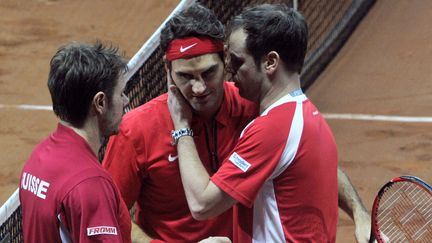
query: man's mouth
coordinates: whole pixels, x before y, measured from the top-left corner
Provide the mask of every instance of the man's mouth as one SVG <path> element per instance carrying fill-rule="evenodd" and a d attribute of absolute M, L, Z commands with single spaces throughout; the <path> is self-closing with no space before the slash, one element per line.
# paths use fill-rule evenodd
<path fill-rule="evenodd" d="M 194 98 L 198 103 L 202 103 L 207 101 L 208 99 L 209 96 L 210 98 L 210 93 L 207 93 L 202 95 L 196 96 L 194 96 Z"/>

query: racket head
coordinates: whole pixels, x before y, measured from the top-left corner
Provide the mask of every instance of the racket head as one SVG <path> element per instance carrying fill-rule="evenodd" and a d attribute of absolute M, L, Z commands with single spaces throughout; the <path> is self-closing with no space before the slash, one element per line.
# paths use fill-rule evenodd
<path fill-rule="evenodd" d="M 388 182 L 381 188 L 376 197 L 372 209 L 372 234 L 378 243 L 399 242 L 432 242 L 432 187 L 418 177 L 412 176 L 401 176 L 395 178 Z"/>

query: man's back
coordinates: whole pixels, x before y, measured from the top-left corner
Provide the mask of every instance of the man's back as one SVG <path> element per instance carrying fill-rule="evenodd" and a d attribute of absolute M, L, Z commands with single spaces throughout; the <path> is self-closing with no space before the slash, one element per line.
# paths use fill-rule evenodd
<path fill-rule="evenodd" d="M 23 230 L 25 242 L 58 242 L 69 240 L 76 242 L 100 241 L 105 240 L 112 242 L 122 242 L 122 238 L 127 239 L 131 236 L 123 234 L 130 223 L 125 205 L 121 205 L 120 196 L 108 174 L 104 172 L 86 141 L 72 130 L 60 124 L 57 131 L 37 146 L 23 168 L 20 184 L 20 200 L 22 205 L 23 219 Z M 126 218 L 120 223 L 120 219 L 123 213 Z M 118 215 L 117 219 L 112 217 L 112 215 Z"/>

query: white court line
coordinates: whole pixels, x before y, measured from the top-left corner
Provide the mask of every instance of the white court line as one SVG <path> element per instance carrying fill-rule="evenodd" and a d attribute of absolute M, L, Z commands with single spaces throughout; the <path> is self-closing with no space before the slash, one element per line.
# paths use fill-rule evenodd
<path fill-rule="evenodd" d="M 395 122 L 416 123 L 432 123 L 432 117 L 421 117 L 399 116 L 378 115 L 362 114 L 344 114 L 328 113 L 324 113 L 323 116 L 327 119 L 354 120 L 377 121 Z M 34 105 L 29 105 L 25 104 L 19 105 L 6 105 L 0 104 L 0 109 L 5 108 L 13 109 L 30 110 L 41 110 L 52 111 L 52 106 Z"/>
<path fill-rule="evenodd" d="M 403 122 L 410 123 L 408 122 L 417 123 L 432 123 L 432 117 L 420 117 L 398 116 L 376 115 L 360 114 L 323 114 L 323 116 L 327 119 L 333 119 L 354 120 L 379 121 L 399 122 Z"/>
<path fill-rule="evenodd" d="M 29 105 L 25 104 L 19 105 L 6 105 L 0 104 L 0 109 L 4 108 L 8 109 L 13 109 L 30 110 L 41 110 L 52 111 L 52 106 L 36 105 Z"/>

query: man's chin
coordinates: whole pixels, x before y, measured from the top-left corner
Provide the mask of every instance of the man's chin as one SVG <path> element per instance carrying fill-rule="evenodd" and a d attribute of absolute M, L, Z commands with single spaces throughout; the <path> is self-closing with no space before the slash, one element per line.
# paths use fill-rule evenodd
<path fill-rule="evenodd" d="M 199 114 L 205 112 L 207 112 L 211 107 L 212 106 L 207 103 L 203 104 L 199 104 L 200 103 L 196 104 L 193 104 L 195 105 L 191 106 L 193 110 L 194 113 Z"/>
<path fill-rule="evenodd" d="M 256 95 L 254 96 L 247 92 L 244 92 L 246 91 L 240 89 L 239 92 L 239 93 L 241 97 L 250 101 L 255 102 L 258 100 L 258 96 Z"/>
<path fill-rule="evenodd" d="M 119 126 L 117 126 L 114 128 L 107 129 L 104 131 L 102 131 L 102 136 L 107 138 L 113 135 L 117 135 L 119 132 Z"/>
<path fill-rule="evenodd" d="M 119 129 L 118 128 L 112 131 L 111 132 L 109 136 L 116 135 L 119 133 Z"/>
<path fill-rule="evenodd" d="M 117 126 L 113 129 L 112 130 L 110 133 L 110 137 L 112 135 L 117 135 L 119 132 L 119 126 Z"/>

